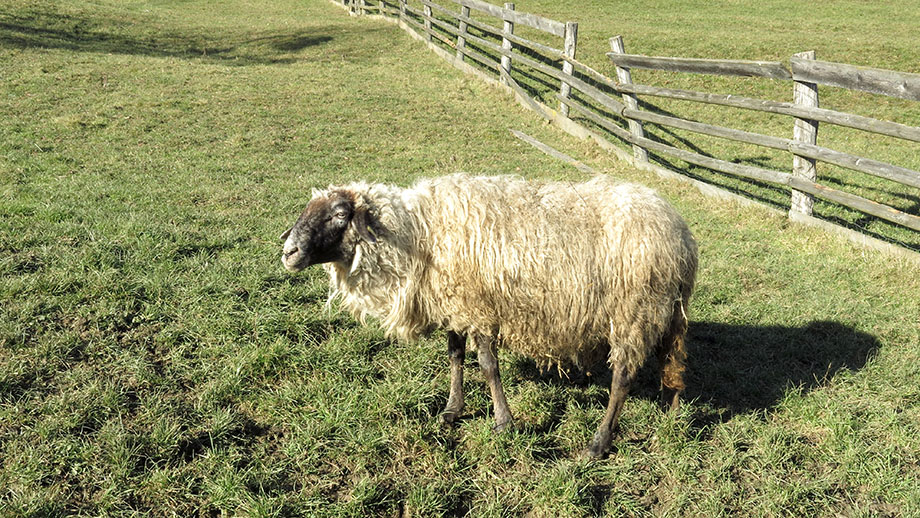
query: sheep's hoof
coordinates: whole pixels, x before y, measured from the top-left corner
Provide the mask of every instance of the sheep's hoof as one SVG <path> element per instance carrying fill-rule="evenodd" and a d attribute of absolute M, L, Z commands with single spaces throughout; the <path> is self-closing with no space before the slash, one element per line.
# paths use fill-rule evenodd
<path fill-rule="evenodd" d="M 460 410 L 451 410 L 445 409 L 439 416 L 439 420 L 442 426 L 451 426 L 455 424 L 459 419 L 460 414 Z"/>
<path fill-rule="evenodd" d="M 588 447 L 581 451 L 578 458 L 597 460 L 604 458 L 609 454 L 611 446 L 609 440 L 606 441 L 602 439 L 595 438 Z"/>
<path fill-rule="evenodd" d="M 494 425 L 493 425 L 492 429 L 494 433 L 502 433 L 511 431 L 513 428 L 513 420 L 509 419 L 505 421 Z"/>
<path fill-rule="evenodd" d="M 601 448 L 597 448 L 593 445 L 584 449 L 579 453 L 578 457 L 582 459 L 595 460 L 599 460 L 605 458 L 609 452 L 607 449 Z"/>

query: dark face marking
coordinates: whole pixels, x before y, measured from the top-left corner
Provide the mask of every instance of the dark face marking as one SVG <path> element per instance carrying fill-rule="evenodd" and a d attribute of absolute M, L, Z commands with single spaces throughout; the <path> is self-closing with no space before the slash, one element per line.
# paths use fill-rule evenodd
<path fill-rule="evenodd" d="M 350 263 L 354 257 L 358 237 L 369 243 L 377 243 L 376 237 L 369 228 L 372 223 L 366 207 L 355 209 L 355 194 L 346 190 L 333 191 L 327 196 L 313 199 L 306 207 L 293 227 L 280 236 L 285 240 L 282 258 L 283 265 L 290 271 L 295 272 L 314 264 L 333 262 Z M 350 235 L 347 231 L 351 226 L 356 232 Z"/>
<path fill-rule="evenodd" d="M 286 241 L 284 247 L 282 260 L 286 268 L 291 271 L 299 271 L 311 265 L 350 259 L 354 252 L 354 243 L 349 247 L 344 245 L 346 232 L 354 214 L 354 200 L 350 193 L 335 190 L 330 196 L 313 199 L 306 207 L 292 228 L 282 236 Z"/>

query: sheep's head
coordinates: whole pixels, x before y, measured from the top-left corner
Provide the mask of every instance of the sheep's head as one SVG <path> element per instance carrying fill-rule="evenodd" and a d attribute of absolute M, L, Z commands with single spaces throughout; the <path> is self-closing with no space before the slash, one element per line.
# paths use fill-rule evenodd
<path fill-rule="evenodd" d="M 332 190 L 315 195 L 308 204 L 294 225 L 280 236 L 285 241 L 282 256 L 282 262 L 286 269 L 292 272 L 297 272 L 311 265 L 332 262 L 350 263 L 354 258 L 359 239 L 375 244 L 376 239 L 368 228 L 368 210 L 365 205 L 356 203 L 356 194 L 347 190 Z"/>

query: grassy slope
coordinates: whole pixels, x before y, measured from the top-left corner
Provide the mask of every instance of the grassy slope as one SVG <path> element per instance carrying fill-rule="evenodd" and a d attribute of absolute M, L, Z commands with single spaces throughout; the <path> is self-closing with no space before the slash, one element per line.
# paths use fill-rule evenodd
<path fill-rule="evenodd" d="M 622 166 L 592 147 L 544 126 L 504 97 L 449 68 L 388 24 L 350 18 L 326 2 L 238 2 L 216 10 L 210 2 L 58 3 L 17 1 L 0 7 L 0 192 L 0 511 L 11 516 L 126 515 L 356 516 L 370 514 L 584 515 L 593 513 L 692 515 L 906 515 L 920 513 L 920 411 L 917 270 L 753 210 L 726 207 Z M 317 185 L 357 178 L 405 183 L 418 176 L 462 170 L 574 179 L 579 175 L 513 139 L 507 127 L 518 128 L 614 174 L 657 186 L 686 214 L 702 246 L 702 268 L 692 316 L 689 402 L 676 418 L 662 415 L 653 403 L 655 381 L 648 371 L 627 403 L 614 456 L 594 465 L 575 459 L 604 410 L 605 380 L 577 383 L 538 373 L 528 360 L 502 355 L 508 394 L 520 428 L 506 436 L 492 436 L 488 395 L 475 368 L 469 370 L 467 417 L 456 430 L 440 430 L 434 418 L 446 399 L 447 377 L 442 336 L 414 344 L 394 343 L 336 311 L 323 311 L 326 291 L 319 271 L 291 277 L 280 271 L 276 238 Z"/>

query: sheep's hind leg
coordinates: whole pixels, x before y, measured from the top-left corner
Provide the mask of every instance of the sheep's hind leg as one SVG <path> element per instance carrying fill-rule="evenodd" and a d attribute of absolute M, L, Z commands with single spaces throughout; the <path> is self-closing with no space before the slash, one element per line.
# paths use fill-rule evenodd
<path fill-rule="evenodd" d="M 685 386 L 683 379 L 683 374 L 685 370 L 685 365 L 686 351 L 683 345 L 683 336 L 675 337 L 676 346 L 669 352 L 659 355 L 661 392 L 661 407 L 667 411 L 676 411 L 679 407 L 679 397 Z"/>
<path fill-rule="evenodd" d="M 448 338 L 448 353 L 450 361 L 450 390 L 448 400 L 446 406 L 440 416 L 441 422 L 446 425 L 453 424 L 458 418 L 464 406 L 463 379 L 463 366 L 465 358 L 466 342 L 467 338 L 465 334 L 449 331 L 447 336 Z"/>
<path fill-rule="evenodd" d="M 679 408 L 679 396 L 685 387 L 683 377 L 687 355 L 685 340 L 688 324 L 687 320 L 681 308 L 680 303 L 676 303 L 674 314 L 670 328 L 662 339 L 658 352 L 658 357 L 660 372 L 661 405 L 665 410 L 674 411 Z"/>
<path fill-rule="evenodd" d="M 634 376 L 628 373 L 625 367 L 614 366 L 612 370 L 612 379 L 608 404 L 605 415 L 596 432 L 591 443 L 583 453 L 586 457 L 595 458 L 601 458 L 609 452 L 613 435 L 618 423 L 620 414 Z"/>
<path fill-rule="evenodd" d="M 489 386 L 493 402 L 495 424 L 493 429 L 498 432 L 511 428 L 513 422 L 500 379 L 495 343 L 492 338 L 481 334 L 475 334 L 474 338 L 478 351 L 479 364 Z"/>

